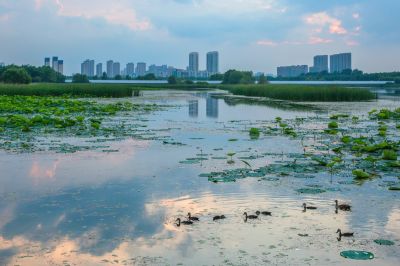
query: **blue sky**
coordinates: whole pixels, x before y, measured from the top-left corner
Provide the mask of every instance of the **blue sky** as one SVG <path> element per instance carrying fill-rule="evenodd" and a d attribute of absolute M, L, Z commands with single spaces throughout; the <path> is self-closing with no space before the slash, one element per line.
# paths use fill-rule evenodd
<path fill-rule="evenodd" d="M 143 61 L 149 63 L 166 64 L 184 68 L 188 65 L 188 53 L 192 51 L 200 51 L 200 67 L 205 69 L 205 52 L 213 50 L 219 50 L 222 71 L 232 68 L 275 73 L 277 65 L 304 64 L 312 65 L 312 57 L 316 54 L 329 54 L 341 52 L 353 52 L 353 67 L 369 72 L 400 70 L 400 0 L 343 0 L 331 1 L 307 0 L 112 0 L 0 0 L 0 62 L 21 64 L 25 63 L 41 65 L 45 56 L 57 55 L 65 60 L 66 73 L 78 72 L 82 61 L 88 57 L 102 63 L 111 58 L 122 63 Z"/>

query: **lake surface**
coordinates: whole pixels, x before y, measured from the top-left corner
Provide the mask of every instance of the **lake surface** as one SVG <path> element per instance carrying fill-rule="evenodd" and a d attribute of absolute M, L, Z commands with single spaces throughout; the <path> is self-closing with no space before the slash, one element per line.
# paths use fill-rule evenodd
<path fill-rule="evenodd" d="M 317 119 L 327 119 L 332 112 L 363 116 L 373 108 L 400 108 L 399 97 L 383 97 L 377 101 L 360 103 L 316 103 L 310 108 L 285 107 L 279 108 L 273 105 L 212 97 L 216 92 L 144 91 L 143 96 L 125 99 L 133 102 L 162 104 L 170 107 L 139 117 L 144 125 L 142 134 L 155 135 L 154 139 L 129 138 L 107 142 L 113 152 L 106 152 L 96 149 L 63 154 L 49 151 L 30 153 L 12 153 L 0 151 L 0 265 L 273 265 L 398 265 L 400 258 L 400 192 L 387 190 L 386 182 L 397 182 L 397 173 L 386 173 L 384 177 L 358 185 L 348 183 L 350 175 L 336 174 L 330 175 L 327 171 L 302 175 L 272 175 L 242 178 L 233 182 L 211 182 L 200 174 L 247 167 L 245 161 L 254 169 L 278 162 L 292 161 L 303 153 L 302 140 L 280 135 L 250 139 L 248 129 L 272 123 L 279 116 L 285 121 L 293 121 L 297 118 L 305 119 L 302 125 L 307 129 L 321 127 Z M 362 262 L 344 259 L 338 253 L 350 249 L 371 251 L 375 254 L 375 259 Z M 185 219 L 188 211 L 201 220 L 193 225 L 177 227 L 174 223 L 177 218 Z M 271 211 L 272 215 L 244 222 L 243 211 L 253 214 L 256 210 Z M 351 204 L 353 211 L 335 213 L 334 199 Z M 335 231 L 339 229 L 355 232 L 355 237 L 337 241 Z M 324 188 L 326 192 L 318 194 L 302 194 L 296 190 L 301 187 Z M 381 238 L 395 241 L 394 246 L 380 246 L 372 241 Z M 313 206 L 319 206 L 317 210 L 302 211 L 303 201 Z M 228 152 L 235 152 L 233 164 L 227 164 Z M 213 215 L 226 215 L 226 220 L 213 222 Z M 190 158 L 207 158 L 203 160 L 190 160 Z"/>

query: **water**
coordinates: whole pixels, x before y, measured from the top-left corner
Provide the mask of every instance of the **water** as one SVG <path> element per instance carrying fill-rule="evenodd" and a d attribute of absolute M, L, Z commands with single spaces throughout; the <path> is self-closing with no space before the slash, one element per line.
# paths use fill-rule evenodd
<path fill-rule="evenodd" d="M 145 92 L 142 97 L 133 97 L 131 101 L 172 105 L 165 110 L 148 115 L 147 129 L 185 146 L 163 144 L 160 140 L 141 140 L 129 139 L 109 143 L 117 152 L 106 153 L 96 150 L 65 154 L 46 152 L 24 154 L 0 153 L 0 265 L 74 265 L 256 265 L 366 265 L 340 257 L 340 251 L 351 249 L 372 251 L 376 258 L 366 264 L 377 265 L 397 265 L 400 257 L 400 193 L 388 191 L 382 187 L 382 180 L 369 181 L 362 186 L 340 184 L 346 177 L 334 175 L 332 183 L 329 174 L 323 172 L 312 179 L 294 178 L 288 175 L 262 181 L 257 178 L 245 178 L 232 183 L 213 183 L 198 174 L 246 166 L 237 159 L 235 165 L 228 165 L 226 160 L 211 159 L 195 164 L 178 163 L 195 156 L 224 157 L 228 151 L 236 151 L 236 157 L 249 155 L 302 153 L 301 141 L 282 136 L 268 136 L 255 140 L 249 140 L 248 129 L 252 126 L 266 123 L 279 116 L 285 119 L 325 117 L 330 112 L 350 112 L 354 114 L 364 114 L 373 108 L 400 106 L 397 98 L 385 98 L 374 102 L 350 104 L 317 104 L 325 110 L 292 108 L 282 109 L 260 104 L 237 103 L 232 104 L 203 92 Z M 333 190 L 317 195 L 298 194 L 296 188 L 317 184 Z M 253 213 L 257 210 L 269 210 L 273 215 L 244 223 L 242 215 L 244 211 Z M 253 168 L 287 159 L 278 155 L 271 155 L 250 161 Z M 201 220 L 193 226 L 175 226 L 174 221 L 179 217 L 183 219 L 189 211 Z M 334 214 L 334 199 L 353 205 L 353 212 Z M 337 242 L 335 233 L 338 228 L 354 231 L 357 237 Z M 379 246 L 372 242 L 376 237 L 394 240 L 395 246 Z M 316 211 L 302 212 L 302 202 L 319 207 Z M 228 218 L 213 223 L 212 216 L 223 214 Z M 227 141 L 235 138 L 239 141 Z"/>

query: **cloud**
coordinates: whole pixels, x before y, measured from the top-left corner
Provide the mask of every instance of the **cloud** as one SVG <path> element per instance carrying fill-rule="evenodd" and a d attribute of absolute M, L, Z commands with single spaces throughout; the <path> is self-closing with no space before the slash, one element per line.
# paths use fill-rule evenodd
<path fill-rule="evenodd" d="M 148 19 L 139 19 L 134 8 L 133 9 L 127 1 L 111 1 L 99 0 L 95 3 L 88 1 L 83 2 L 75 0 L 35 0 L 35 6 L 36 10 L 40 10 L 46 4 L 55 4 L 57 9 L 57 13 L 59 16 L 70 17 L 80 17 L 88 20 L 97 19 L 103 19 L 109 23 L 109 24 L 125 26 L 134 31 L 144 31 L 149 30 L 153 27 Z"/>
<path fill-rule="evenodd" d="M 275 46 L 279 44 L 275 42 L 270 40 L 260 40 L 256 42 L 258 44 L 256 45 L 267 46 Z"/>
<path fill-rule="evenodd" d="M 309 38 L 309 42 L 308 43 L 313 45 L 316 44 L 325 44 L 333 42 L 333 40 L 329 39 L 325 39 L 320 37 L 316 37 L 314 36 Z"/>
<path fill-rule="evenodd" d="M 342 35 L 347 33 L 347 31 L 342 25 L 342 21 L 336 18 L 332 17 L 325 12 L 318 12 L 320 13 L 316 13 L 306 16 L 305 18 L 305 22 L 310 25 L 315 25 L 319 27 L 324 27 L 328 26 L 329 30 L 329 33 Z"/>

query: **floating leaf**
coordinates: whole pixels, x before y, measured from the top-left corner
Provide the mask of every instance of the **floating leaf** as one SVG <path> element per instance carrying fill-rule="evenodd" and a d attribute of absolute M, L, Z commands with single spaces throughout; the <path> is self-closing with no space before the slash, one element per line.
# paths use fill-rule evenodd
<path fill-rule="evenodd" d="M 301 189 L 297 189 L 296 191 L 303 194 L 317 194 L 326 192 L 326 190 L 319 188 L 299 188 Z"/>
<path fill-rule="evenodd" d="M 346 251 L 342 251 L 340 254 L 342 257 L 350 259 L 359 260 L 369 260 L 374 258 L 374 254 L 370 252 L 365 251 L 361 251 L 350 250 Z"/>
<path fill-rule="evenodd" d="M 374 242 L 380 245 L 390 245 L 388 246 L 394 245 L 394 242 L 389 240 L 381 239 L 378 239 L 374 240 Z"/>

